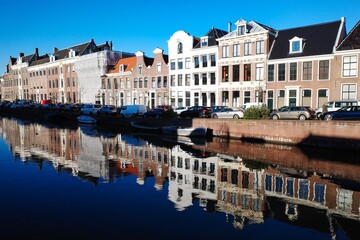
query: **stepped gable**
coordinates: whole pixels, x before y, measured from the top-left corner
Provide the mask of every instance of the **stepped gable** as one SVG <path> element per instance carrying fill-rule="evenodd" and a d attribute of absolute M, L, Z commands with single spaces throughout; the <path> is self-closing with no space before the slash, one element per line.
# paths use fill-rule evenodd
<path fill-rule="evenodd" d="M 300 27 L 282 30 L 279 30 L 275 39 L 274 45 L 269 57 L 270 60 L 275 59 L 280 59 L 287 58 L 308 56 L 329 54 L 333 53 L 334 47 L 336 43 L 338 34 L 342 24 L 341 20 L 331 22 L 319 24 Z M 303 47 L 303 51 L 300 53 L 290 53 L 290 46 L 289 41 L 295 37 L 302 38 L 304 42 Z"/>
<path fill-rule="evenodd" d="M 337 48 L 337 50 L 342 51 L 340 50 L 345 50 L 360 49 L 360 20 L 349 33 L 345 38 L 339 45 Z"/>

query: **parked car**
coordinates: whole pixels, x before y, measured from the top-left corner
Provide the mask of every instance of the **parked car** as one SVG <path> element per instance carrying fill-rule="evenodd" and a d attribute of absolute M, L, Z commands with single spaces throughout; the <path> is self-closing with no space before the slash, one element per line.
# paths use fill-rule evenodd
<path fill-rule="evenodd" d="M 218 112 L 227 107 L 225 106 L 212 106 L 211 108 L 213 113 L 216 112 Z"/>
<path fill-rule="evenodd" d="M 122 106 L 118 107 L 118 111 L 121 117 L 124 117 L 129 118 L 131 117 L 142 116 L 146 111 L 147 113 L 147 109 L 145 105 L 124 105 L 126 106 Z"/>
<path fill-rule="evenodd" d="M 113 105 L 103 105 L 97 112 L 98 115 L 115 115 L 117 112 L 116 107 Z"/>
<path fill-rule="evenodd" d="M 159 105 L 154 108 L 160 108 L 166 110 L 164 111 L 172 110 L 173 110 L 173 109 L 171 105 Z"/>
<path fill-rule="evenodd" d="M 351 106 L 355 106 L 360 105 L 360 101 L 359 103 L 357 100 L 337 100 L 333 101 L 328 101 L 325 105 L 328 113 L 329 112 L 336 111 L 342 108 L 343 107 Z M 317 118 L 320 119 L 320 116 L 323 112 L 323 107 L 320 107 L 315 109 L 315 113 Z"/>
<path fill-rule="evenodd" d="M 84 105 L 81 109 L 81 114 L 86 115 L 96 115 L 98 110 L 102 107 L 101 106 L 100 104 L 84 104 Z"/>
<path fill-rule="evenodd" d="M 283 119 L 297 119 L 302 120 L 313 119 L 315 116 L 315 111 L 309 107 L 305 106 L 285 106 L 271 112 L 270 114 L 270 118 L 274 120 Z"/>
<path fill-rule="evenodd" d="M 66 104 L 64 109 L 66 113 L 67 112 L 70 112 L 75 113 L 80 112 L 80 110 L 77 106 L 76 104 Z"/>
<path fill-rule="evenodd" d="M 320 117 L 321 120 L 328 120 L 326 121 L 335 120 L 360 120 L 360 106 L 347 106 L 349 107 L 344 107 L 339 109 L 335 111 L 326 112 L 321 114 Z"/>
<path fill-rule="evenodd" d="M 166 111 L 164 109 L 160 108 L 154 108 L 149 111 L 145 112 L 143 115 L 144 118 L 158 118 L 163 117 Z"/>
<path fill-rule="evenodd" d="M 221 110 L 217 112 L 213 112 L 212 114 L 212 118 L 229 118 L 236 119 L 243 118 L 244 116 L 244 114 L 243 110 L 238 110 L 231 108 L 226 107 Z"/>
<path fill-rule="evenodd" d="M 178 115 L 180 115 L 180 113 L 188 109 L 188 107 L 178 107 L 174 109 L 174 112 Z"/>
<path fill-rule="evenodd" d="M 210 118 L 212 113 L 212 111 L 210 107 L 200 106 L 194 106 L 190 107 L 186 110 L 180 113 L 180 117 L 183 118 L 196 118 L 194 117 L 203 118 Z"/>

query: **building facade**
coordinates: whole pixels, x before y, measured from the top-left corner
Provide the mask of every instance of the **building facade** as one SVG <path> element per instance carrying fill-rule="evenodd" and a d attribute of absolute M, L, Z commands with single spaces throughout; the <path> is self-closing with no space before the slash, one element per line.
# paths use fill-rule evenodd
<path fill-rule="evenodd" d="M 169 105 L 168 67 L 168 56 L 163 54 L 163 50 L 158 48 L 153 51 L 154 55 L 154 58 L 146 57 L 143 52 L 139 51 L 133 57 L 123 58 L 119 60 L 111 70 L 101 77 L 101 88 L 102 104 L 110 104 L 118 106 L 136 104 L 141 104 L 153 108 L 158 105 Z"/>

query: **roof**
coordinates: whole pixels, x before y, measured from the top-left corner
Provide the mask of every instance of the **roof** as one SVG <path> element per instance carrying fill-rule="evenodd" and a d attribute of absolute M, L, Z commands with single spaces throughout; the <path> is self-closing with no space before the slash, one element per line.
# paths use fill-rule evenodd
<path fill-rule="evenodd" d="M 133 57 L 123 58 L 119 59 L 115 65 L 108 73 L 119 73 L 120 66 L 123 65 L 125 66 L 124 71 L 125 72 L 130 71 L 135 68 L 137 60 L 137 57 L 135 56 Z"/>
<path fill-rule="evenodd" d="M 360 20 L 349 33 L 339 45 L 337 49 L 338 50 L 347 50 L 356 49 L 360 49 Z"/>
<path fill-rule="evenodd" d="M 54 54 L 56 57 L 56 59 L 64 59 L 69 57 L 69 52 L 72 48 L 76 53 L 76 55 L 82 55 L 88 46 L 92 43 L 93 43 L 93 40 L 90 41 L 82 44 L 81 44 L 70 47 L 64 49 L 58 50 L 56 49 L 54 53 Z"/>
<path fill-rule="evenodd" d="M 258 23 L 254 21 L 247 22 L 243 20 L 239 20 L 236 24 L 242 25 L 240 24 L 246 24 L 246 29 L 248 34 L 262 32 L 268 31 L 274 34 L 277 31 L 272 28 L 262 24 Z M 224 36 L 224 38 L 235 37 L 240 35 L 238 35 L 238 31 L 239 30 L 235 29 Z"/>
<path fill-rule="evenodd" d="M 33 61 L 28 65 L 30 66 L 40 65 L 46 63 L 47 63 L 51 60 L 50 59 L 48 54 L 44 54 L 46 55 L 39 56 L 37 60 Z"/>
<path fill-rule="evenodd" d="M 331 22 L 288 29 L 284 30 L 280 30 L 276 36 L 269 58 L 270 60 L 275 59 L 309 56 L 329 54 L 333 53 L 334 47 L 336 44 L 338 34 L 342 24 L 342 20 Z M 289 40 L 293 39 L 295 36 L 304 40 L 302 53 L 292 54 L 289 53 L 290 44 Z"/>
<path fill-rule="evenodd" d="M 144 56 L 144 61 L 146 65 L 147 66 L 151 66 L 153 64 L 154 60 L 154 58 L 152 58 Z"/>
<path fill-rule="evenodd" d="M 216 39 L 220 38 L 228 33 L 229 32 L 225 31 L 212 27 L 207 33 L 208 34 L 204 35 L 208 37 L 208 45 L 206 46 L 216 46 L 217 44 L 217 43 Z M 201 42 L 196 41 L 196 44 L 194 48 L 201 48 Z"/>

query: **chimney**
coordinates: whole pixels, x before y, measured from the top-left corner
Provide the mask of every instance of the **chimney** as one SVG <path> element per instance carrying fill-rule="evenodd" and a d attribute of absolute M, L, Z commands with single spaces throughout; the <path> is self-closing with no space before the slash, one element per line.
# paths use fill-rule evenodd
<path fill-rule="evenodd" d="M 19 53 L 19 58 L 24 57 L 24 53 L 19 52 L 21 53 Z"/>
<path fill-rule="evenodd" d="M 39 54 L 38 48 L 35 48 L 35 60 L 38 60 Z"/>
<path fill-rule="evenodd" d="M 231 22 L 228 22 L 228 32 L 230 33 L 231 32 L 232 24 Z"/>
<path fill-rule="evenodd" d="M 111 40 L 110 42 L 110 50 L 114 49 L 113 48 L 113 44 Z"/>
<path fill-rule="evenodd" d="M 58 48 L 54 47 L 53 51 L 55 54 L 58 50 Z"/>

